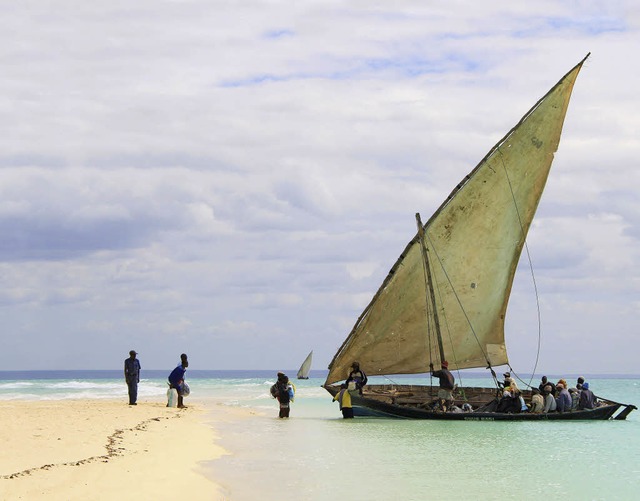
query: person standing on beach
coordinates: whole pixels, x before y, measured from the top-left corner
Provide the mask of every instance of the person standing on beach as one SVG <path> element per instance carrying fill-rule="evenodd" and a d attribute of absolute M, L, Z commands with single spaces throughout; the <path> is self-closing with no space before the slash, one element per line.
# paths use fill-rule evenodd
<path fill-rule="evenodd" d="M 129 405 L 137 405 L 137 388 L 140 378 L 140 374 L 141 366 L 139 361 L 137 358 L 137 353 L 134 349 L 129 352 L 130 357 L 124 360 L 124 376 L 128 387 Z"/>
<path fill-rule="evenodd" d="M 187 355 L 183 353 L 180 357 L 181 357 L 181 362 L 170 374 L 168 378 L 170 389 L 176 389 L 178 396 L 178 401 L 177 408 L 184 408 L 183 402 L 184 390 L 184 376 L 187 368 L 189 364 L 188 363 Z"/>

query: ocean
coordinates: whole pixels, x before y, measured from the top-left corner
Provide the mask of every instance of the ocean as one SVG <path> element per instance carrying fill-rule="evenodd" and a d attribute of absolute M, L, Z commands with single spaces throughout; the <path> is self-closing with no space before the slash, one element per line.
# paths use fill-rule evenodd
<path fill-rule="evenodd" d="M 564 422 L 447 422 L 370 418 L 342 419 L 337 405 L 321 386 L 327 371 L 313 371 L 309 380 L 294 380 L 297 390 L 289 420 L 277 419 L 277 405 L 268 392 L 277 371 L 206 371 L 190 370 L 186 373 L 192 394 L 184 400 L 211 409 L 213 426 L 219 432 L 220 444 L 230 453 L 205 465 L 210 477 L 224 488 L 226 499 L 237 501 L 270 500 L 424 500 L 443 497 L 474 500 L 532 500 L 547 497 L 575 500 L 617 500 L 636 499 L 640 486 L 640 411 L 635 411 L 624 421 Z M 40 399 L 127 398 L 121 371 L 0 371 L 0 399 Z M 586 376 L 593 391 L 609 399 L 640 406 L 640 376 Z M 139 399 L 165 399 L 167 371 L 144 371 L 139 390 Z M 251 410 L 249 417 L 237 419 L 217 410 L 239 408 Z M 491 379 L 477 375 L 463 379 L 465 385 L 490 385 Z M 428 383 L 428 378 L 394 378 L 397 383 Z M 566 377 L 571 385 L 576 377 Z"/>

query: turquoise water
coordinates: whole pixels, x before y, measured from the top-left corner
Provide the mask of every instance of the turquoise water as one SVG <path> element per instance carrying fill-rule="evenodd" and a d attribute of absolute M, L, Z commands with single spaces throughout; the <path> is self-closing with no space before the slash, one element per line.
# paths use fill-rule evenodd
<path fill-rule="evenodd" d="M 193 393 L 184 401 L 211 407 L 221 445 L 231 453 L 205 465 L 212 479 L 224 487 L 228 499 L 238 501 L 262 499 L 267 500 L 422 500 L 443 497 L 486 500 L 558 498 L 573 500 L 605 500 L 636 499 L 640 486 L 640 412 L 634 411 L 626 421 L 568 422 L 444 422 L 362 418 L 343 420 L 337 406 L 320 386 L 324 379 L 320 377 L 296 382 L 297 395 L 288 420 L 277 419 L 277 405 L 268 392 L 276 377 L 269 372 L 193 372 L 189 381 Z M 126 401 L 126 390 L 118 371 L 98 377 L 89 372 L 62 379 L 52 379 L 41 373 L 34 379 L 10 379 L 0 373 L 0 399 L 120 398 Z M 640 406 L 640 379 L 589 377 L 593 391 L 610 399 Z M 165 374 L 161 372 L 141 381 L 139 398 L 162 399 L 166 391 Z M 245 419 L 226 419 L 219 407 L 252 409 L 253 415 Z M 486 378 L 466 378 L 464 383 L 487 385 Z M 415 378 L 397 378 L 397 382 L 418 383 Z"/>
<path fill-rule="evenodd" d="M 337 406 L 320 386 L 322 378 L 298 383 L 298 395 L 289 420 L 278 420 L 276 402 L 256 393 L 249 399 L 238 398 L 236 405 L 247 405 L 266 413 L 250 420 L 221 423 L 222 444 L 233 453 L 210 464 L 214 479 L 226 487 L 231 499 L 331 500 L 348 498 L 354 500 L 423 500 L 448 496 L 455 499 L 520 500 L 548 497 L 576 500 L 607 500 L 636 499 L 640 484 L 640 413 L 634 411 L 626 421 L 571 422 L 445 422 L 362 418 L 342 420 Z M 640 406 L 640 379 L 590 379 L 591 388 L 611 399 Z M 488 382 L 470 379 L 467 384 Z"/>

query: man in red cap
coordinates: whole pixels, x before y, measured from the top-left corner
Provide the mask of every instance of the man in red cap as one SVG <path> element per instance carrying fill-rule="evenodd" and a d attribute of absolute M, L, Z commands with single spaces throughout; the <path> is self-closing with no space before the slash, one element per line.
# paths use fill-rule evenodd
<path fill-rule="evenodd" d="M 429 363 L 432 377 L 437 377 L 439 379 L 438 402 L 443 412 L 447 412 L 447 406 L 451 405 L 453 400 L 452 393 L 455 387 L 455 381 L 454 377 L 448 369 L 448 363 L 446 360 L 441 362 L 441 370 L 437 371 L 433 371 L 433 364 Z"/>

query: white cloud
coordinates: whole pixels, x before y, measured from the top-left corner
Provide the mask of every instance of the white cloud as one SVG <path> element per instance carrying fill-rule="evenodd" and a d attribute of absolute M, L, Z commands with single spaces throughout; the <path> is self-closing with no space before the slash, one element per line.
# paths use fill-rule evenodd
<path fill-rule="evenodd" d="M 0 306 L 7 331 L 14 333 L 15 360 L 29 360 L 33 368 L 74 367 L 91 342 L 99 344 L 92 367 L 118 367 L 131 342 L 146 356 L 145 367 L 158 367 L 181 351 L 198 350 L 210 368 L 271 368 L 285 364 L 268 341 L 276 337 L 305 352 L 311 344 L 319 367 L 328 362 L 414 232 L 416 211 L 426 220 L 451 190 L 542 94 L 589 51 L 593 51 L 576 84 L 560 148 L 529 239 L 550 329 L 561 332 L 561 342 L 574 342 L 591 325 L 614 323 L 617 334 L 607 349 L 615 356 L 629 351 L 638 299 L 638 157 L 638 66 L 629 63 L 626 48 L 638 45 L 639 13 L 631 2 L 572 4 L 544 1 L 532 5 L 458 2 L 316 2 L 292 7 L 289 2 L 87 2 L 70 1 L 7 6 L 0 20 L 0 57 L 4 64 L 0 87 L 0 138 Z M 516 282 L 512 319 L 526 318 L 527 286 Z M 587 354 L 579 370 L 634 371 L 634 361 L 608 368 Z M 255 339 L 261 356 L 246 356 L 246 339 Z M 221 331 L 239 334 L 217 342 Z M 614 320 L 598 304 L 620 313 Z M 551 351 L 551 364 L 564 359 Z"/>

